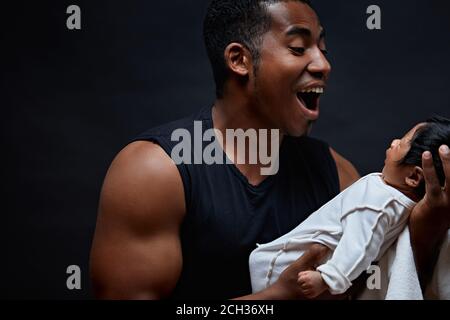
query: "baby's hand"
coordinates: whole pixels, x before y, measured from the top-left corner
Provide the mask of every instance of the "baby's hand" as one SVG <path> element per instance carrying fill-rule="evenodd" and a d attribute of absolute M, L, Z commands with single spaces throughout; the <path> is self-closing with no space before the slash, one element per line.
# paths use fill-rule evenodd
<path fill-rule="evenodd" d="M 320 272 L 316 271 L 303 271 L 298 274 L 298 283 L 300 287 L 302 292 L 306 298 L 311 299 L 315 298 L 321 294 L 328 289 L 327 285 L 323 280 Z"/>

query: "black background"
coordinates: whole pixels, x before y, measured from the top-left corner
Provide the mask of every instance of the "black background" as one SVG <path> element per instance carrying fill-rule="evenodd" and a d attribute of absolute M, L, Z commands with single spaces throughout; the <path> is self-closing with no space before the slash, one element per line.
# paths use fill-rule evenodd
<path fill-rule="evenodd" d="M 0 298 L 75 299 L 92 297 L 88 275 L 89 250 L 95 226 L 98 198 L 102 180 L 113 157 L 133 136 L 150 127 L 188 115 L 202 107 L 214 103 L 214 84 L 202 40 L 202 21 L 207 1 L 134 1 L 55 1 L 17 1 L 14 7 L 2 7 L 2 82 L 1 86 L 2 200 Z M 328 90 L 321 103 L 321 117 L 311 135 L 323 139 L 355 164 L 361 174 L 382 170 L 384 151 L 390 141 L 433 113 L 450 116 L 449 64 L 450 50 L 450 3 L 443 0 L 421 1 L 417 0 L 377 1 L 353 0 L 327 1 L 315 0 L 314 4 L 327 31 L 327 44 L 333 71 Z M 382 30 L 371 31 L 366 28 L 366 7 L 376 3 L 382 8 Z M 66 267 L 73 264 L 80 265 L 82 272 L 82 290 L 69 291 L 66 287 Z M 66 9 L 71 3 L 81 6 L 82 31 L 71 31 L 66 28 Z"/>

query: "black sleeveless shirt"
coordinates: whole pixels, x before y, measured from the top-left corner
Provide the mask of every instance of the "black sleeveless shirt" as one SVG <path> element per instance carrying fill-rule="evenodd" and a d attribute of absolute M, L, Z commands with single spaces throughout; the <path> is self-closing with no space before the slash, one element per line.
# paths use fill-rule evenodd
<path fill-rule="evenodd" d="M 183 182 L 186 206 L 186 213 L 180 233 L 183 261 L 182 272 L 177 285 L 171 296 L 175 299 L 229 299 L 251 293 L 248 259 L 252 250 L 256 248 L 256 244 L 269 242 L 292 230 L 312 213 L 339 193 L 339 180 L 335 162 L 326 143 L 309 137 L 284 137 L 280 147 L 280 158 L 278 174 L 266 177 L 258 186 L 252 186 L 234 164 L 181 164 L 177 166 Z M 172 132 L 180 128 L 187 129 L 194 137 L 194 121 L 202 121 L 203 130 L 212 128 L 212 107 L 203 109 L 196 115 L 152 129 L 136 137 L 133 141 L 145 140 L 154 142 L 161 146 L 169 156 L 177 141 L 171 141 Z"/>

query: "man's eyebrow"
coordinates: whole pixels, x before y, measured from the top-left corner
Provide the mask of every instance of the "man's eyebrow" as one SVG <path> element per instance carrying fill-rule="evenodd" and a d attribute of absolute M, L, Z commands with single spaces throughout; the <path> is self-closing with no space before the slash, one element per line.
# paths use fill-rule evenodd
<path fill-rule="evenodd" d="M 289 29 L 286 33 L 287 36 L 295 35 L 302 36 L 311 37 L 312 35 L 312 33 L 310 29 L 303 27 L 294 26 L 290 28 Z"/>
<path fill-rule="evenodd" d="M 287 36 L 297 35 L 300 36 L 308 37 L 312 37 L 312 33 L 311 30 L 305 27 L 294 26 L 290 28 L 289 28 L 287 32 L 286 33 Z M 321 28 L 321 30 L 319 38 L 321 39 L 325 38 L 326 34 L 325 29 L 323 28 Z"/>

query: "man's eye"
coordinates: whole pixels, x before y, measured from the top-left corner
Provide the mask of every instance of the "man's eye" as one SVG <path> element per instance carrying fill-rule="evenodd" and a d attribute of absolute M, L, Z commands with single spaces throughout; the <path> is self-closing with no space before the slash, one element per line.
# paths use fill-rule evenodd
<path fill-rule="evenodd" d="M 328 50 L 324 49 L 321 49 L 321 51 L 323 54 L 323 55 L 327 56 L 328 54 Z"/>
<path fill-rule="evenodd" d="M 305 52 L 305 48 L 301 47 L 290 47 L 291 50 L 298 54 L 304 54 Z"/>

